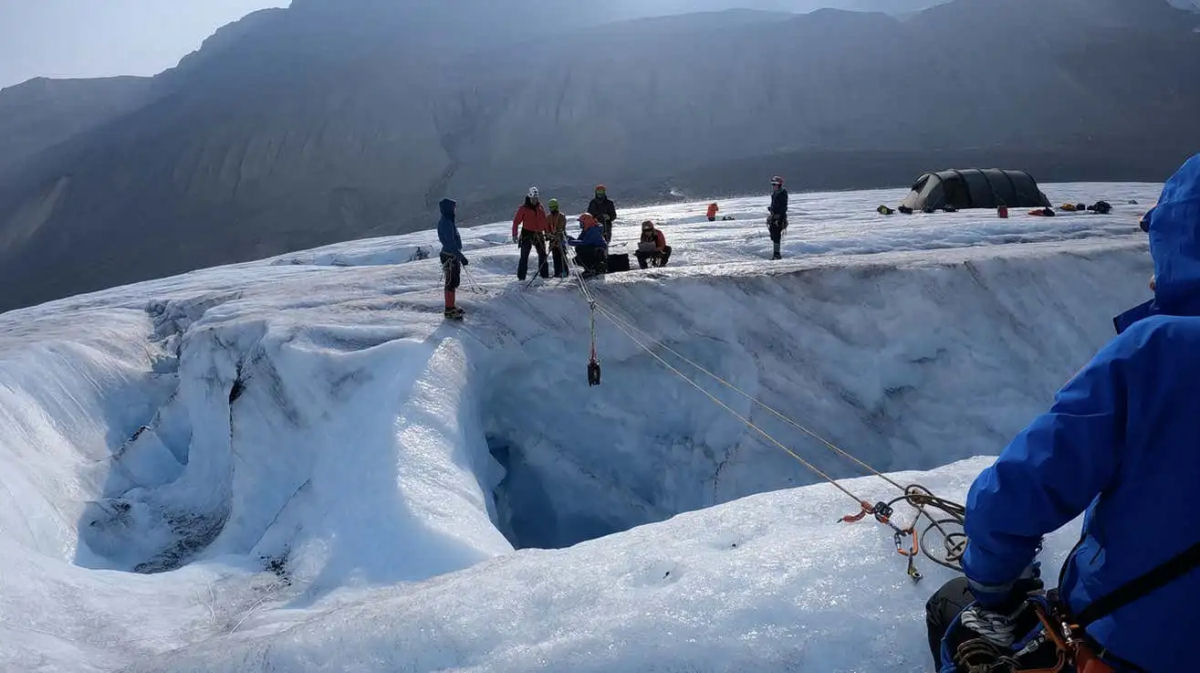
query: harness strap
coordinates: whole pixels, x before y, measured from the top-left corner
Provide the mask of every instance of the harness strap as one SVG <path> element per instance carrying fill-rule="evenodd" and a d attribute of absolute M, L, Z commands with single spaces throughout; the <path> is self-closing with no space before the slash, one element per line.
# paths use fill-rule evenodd
<path fill-rule="evenodd" d="M 1084 628 L 1135 601 L 1175 581 L 1200 565 L 1200 543 L 1196 543 L 1174 557 L 1090 604 L 1077 615 L 1078 627 Z"/>

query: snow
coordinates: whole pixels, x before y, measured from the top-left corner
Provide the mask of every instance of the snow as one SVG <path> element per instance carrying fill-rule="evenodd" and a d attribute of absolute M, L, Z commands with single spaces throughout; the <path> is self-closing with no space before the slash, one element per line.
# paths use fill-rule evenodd
<path fill-rule="evenodd" d="M 502 223 L 462 231 L 471 263 L 459 301 L 469 313 L 462 325 L 442 321 L 439 263 L 415 252 L 437 252 L 434 232 L 354 242 L 105 291 L 0 315 L 0 671 L 622 670 L 927 670 L 921 606 L 948 572 L 922 560 L 925 582 L 913 587 L 885 529 L 833 522 L 855 505 L 773 447 L 665 370 L 606 321 L 597 330 L 605 384 L 590 390 L 586 383 L 587 309 L 572 281 L 513 282 L 517 251 Z M 642 218 L 659 221 L 675 251 L 669 268 L 607 276 L 592 285 L 600 304 L 868 461 L 941 493 L 957 499 L 992 455 L 1109 336 L 1111 315 L 1146 298 L 1150 264 L 1137 218 L 1159 189 L 1149 184 L 1046 185 L 1054 202 L 1109 200 L 1115 213 L 1000 219 L 988 212 L 882 217 L 873 208 L 902 198 L 899 190 L 795 195 L 784 262 L 766 262 L 765 197 L 721 201 L 735 221 L 708 223 L 701 202 L 622 211 L 616 240 L 634 237 Z M 713 394 L 837 478 L 863 473 L 737 395 L 705 382 Z M 888 495 L 882 480 L 860 479 L 846 485 L 869 501 Z M 1073 543 L 1069 530 L 1053 537 L 1045 553 L 1052 563 Z"/>

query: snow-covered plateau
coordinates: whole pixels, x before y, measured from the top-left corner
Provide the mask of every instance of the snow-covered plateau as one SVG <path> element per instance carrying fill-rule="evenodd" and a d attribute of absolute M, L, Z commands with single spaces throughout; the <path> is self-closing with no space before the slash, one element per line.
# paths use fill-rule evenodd
<path fill-rule="evenodd" d="M 517 250 L 504 223 L 462 230 L 470 265 L 459 298 L 467 321 L 445 323 L 435 233 L 359 241 L 109 290 L 0 315 L 0 671 L 378 671 L 925 671 L 930 668 L 922 612 L 925 599 L 952 573 L 921 558 L 922 584 L 911 582 L 888 530 L 872 522 L 841 523 L 856 504 L 659 363 L 602 314 L 596 328 L 604 385 L 588 387 L 589 310 L 574 280 L 515 281 Z M 599 305 L 645 332 L 656 352 L 690 374 L 663 346 L 677 351 L 875 466 L 957 500 L 993 456 L 1112 334 L 1111 316 L 1149 297 L 1150 259 L 1137 219 L 1159 192 L 1155 184 L 1044 185 L 1053 202 L 1111 201 L 1114 213 L 999 218 L 991 211 L 882 216 L 873 209 L 903 197 L 899 190 L 794 195 L 784 261 L 770 263 L 763 196 L 721 202 L 734 221 L 707 222 L 700 203 L 623 210 L 614 240 L 631 241 L 646 217 L 658 221 L 674 251 L 669 267 L 607 275 L 590 283 Z M 699 385 L 869 502 L 891 497 L 890 486 L 723 386 L 701 377 Z M 1074 542 L 1069 529 L 1048 540 L 1044 559 L 1052 565 Z"/>

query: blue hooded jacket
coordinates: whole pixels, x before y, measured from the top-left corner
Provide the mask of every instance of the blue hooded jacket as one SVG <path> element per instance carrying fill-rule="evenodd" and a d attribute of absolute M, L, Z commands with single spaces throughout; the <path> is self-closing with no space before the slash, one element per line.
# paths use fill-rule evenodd
<path fill-rule="evenodd" d="M 1058 394 L 1050 411 L 1034 420 L 975 481 L 968 496 L 966 526 L 969 542 L 962 564 L 978 601 L 986 607 L 989 597 L 1001 596 L 1034 559 L 1041 538 L 1086 511 L 1082 538 L 1064 566 L 1059 589 L 1074 614 L 1200 542 L 1200 520 L 1192 514 L 1200 481 L 1200 154 L 1189 160 L 1167 184 L 1147 230 L 1158 279 L 1153 312 L 1139 308 L 1133 318 L 1117 321 L 1127 328 L 1095 356 Z M 1151 592 L 1090 625 L 1087 632 L 1105 649 L 1104 659 L 1120 670 L 1175 672 L 1196 669 L 1194 646 L 1185 632 L 1200 621 L 1200 570 L 1193 570 L 1167 586 Z"/>
<path fill-rule="evenodd" d="M 442 254 L 453 255 L 461 261 L 465 259 L 462 249 L 462 242 L 455 221 L 455 213 L 456 201 L 447 198 L 442 200 L 439 204 L 441 215 L 437 228 L 439 239 L 442 245 Z"/>
<path fill-rule="evenodd" d="M 603 231 L 602 227 L 598 225 L 594 225 L 583 230 L 578 240 L 573 238 L 568 241 L 569 245 L 579 247 L 592 247 L 607 248 L 607 243 L 603 237 Z"/>

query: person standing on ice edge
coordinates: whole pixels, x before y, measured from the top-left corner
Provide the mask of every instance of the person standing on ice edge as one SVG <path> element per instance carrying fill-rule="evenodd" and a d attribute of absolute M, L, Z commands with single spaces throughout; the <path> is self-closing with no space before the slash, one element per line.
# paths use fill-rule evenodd
<path fill-rule="evenodd" d="M 446 198 L 439 203 L 441 215 L 437 228 L 439 239 L 442 245 L 440 259 L 444 273 L 445 308 L 444 313 L 445 317 L 451 319 L 462 319 L 464 311 L 456 306 L 456 291 L 461 281 L 461 267 L 467 265 L 468 261 L 462 251 L 462 241 L 456 225 L 456 201 Z"/>
<path fill-rule="evenodd" d="M 568 275 L 565 263 L 566 245 L 566 230 L 567 220 L 564 214 L 559 211 L 559 204 L 557 200 L 552 198 L 548 203 L 550 211 L 548 217 L 548 224 L 550 251 L 553 263 L 554 275 L 557 279 Z"/>
<path fill-rule="evenodd" d="M 770 235 L 773 245 L 773 260 L 781 260 L 781 244 L 783 231 L 787 229 L 788 225 L 787 215 L 788 211 L 788 193 L 784 187 L 783 177 L 776 176 L 771 179 L 772 195 L 767 222 Z"/>
<path fill-rule="evenodd" d="M 587 212 L 593 216 L 602 227 L 603 237 L 606 243 L 611 243 L 613 223 L 617 217 L 615 205 L 608 197 L 605 185 L 596 185 L 594 197 L 588 205 Z"/>
<path fill-rule="evenodd" d="M 1057 595 L 1083 647 L 1072 670 L 1170 673 L 1199 670 L 1191 630 L 1200 618 L 1200 518 L 1193 516 L 1200 479 L 1200 153 L 1189 160 L 1167 183 L 1158 204 L 1144 220 L 1155 268 L 1154 299 L 1116 318 L 1117 336 L 1059 392 L 1050 411 L 1034 420 L 973 483 L 968 496 L 966 518 L 967 547 L 961 562 L 966 578 L 951 582 L 929 601 L 930 645 L 939 633 L 946 634 L 934 653 L 943 672 L 970 670 L 966 664 L 987 662 L 964 656 L 964 642 L 1010 655 L 1028 631 L 1029 600 L 1053 600 L 1028 593 L 1040 584 L 1030 572 L 1042 538 L 1086 511 L 1081 539 L 1062 567 Z M 956 608 L 972 600 L 976 601 L 955 616 Z M 1088 663 L 1088 650 L 1097 657 Z"/>
<path fill-rule="evenodd" d="M 518 244 L 520 249 L 520 258 L 517 271 L 518 280 L 524 281 L 527 275 L 528 260 L 531 248 L 536 247 L 539 264 L 538 273 L 543 278 L 548 278 L 549 274 L 547 265 L 546 236 L 549 231 L 547 216 L 540 202 L 538 187 L 531 187 L 523 204 L 517 211 L 514 217 L 512 227 L 512 241 Z M 518 227 L 522 228 L 518 238 Z"/>

